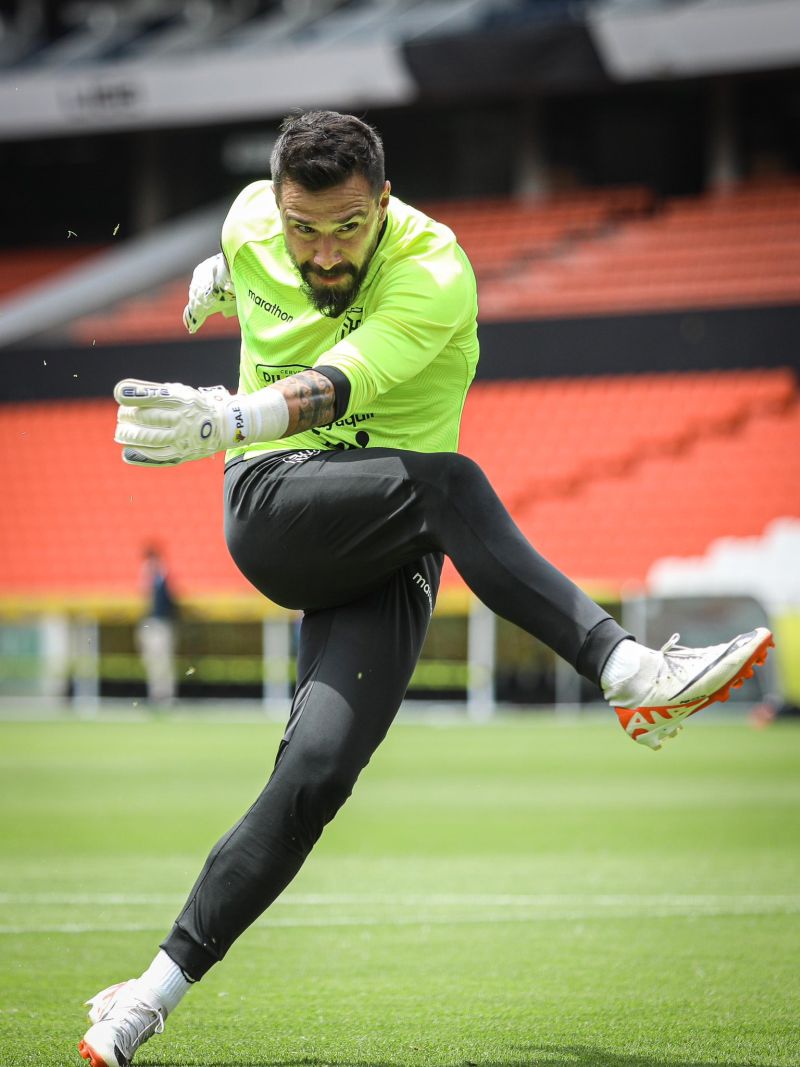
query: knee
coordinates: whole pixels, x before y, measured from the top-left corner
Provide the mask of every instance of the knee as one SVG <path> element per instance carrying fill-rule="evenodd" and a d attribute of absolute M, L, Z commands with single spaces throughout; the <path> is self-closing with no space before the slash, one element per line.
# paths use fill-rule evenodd
<path fill-rule="evenodd" d="M 472 500 L 479 489 L 486 481 L 486 477 L 482 470 L 477 463 L 468 457 L 457 453 L 451 453 L 445 457 L 442 468 L 441 488 L 449 499 L 456 503 Z"/>
<path fill-rule="evenodd" d="M 293 772 L 296 778 L 296 803 L 298 817 L 315 835 L 328 823 L 351 794 L 361 768 L 343 750 L 311 742 L 305 744 L 294 753 Z M 290 751 L 297 738 L 288 744 Z"/>
<path fill-rule="evenodd" d="M 313 745 L 304 747 L 303 758 L 306 779 L 314 782 L 321 793 L 335 794 L 344 791 L 350 792 L 360 769 L 352 766 L 342 750 L 323 745 Z"/>

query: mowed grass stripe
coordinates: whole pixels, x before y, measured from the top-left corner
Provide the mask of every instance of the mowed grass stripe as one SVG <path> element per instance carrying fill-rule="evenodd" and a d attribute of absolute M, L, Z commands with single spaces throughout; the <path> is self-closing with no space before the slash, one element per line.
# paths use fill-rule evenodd
<path fill-rule="evenodd" d="M 701 913 L 709 910 L 720 913 L 754 909 L 761 911 L 792 911 L 800 909 L 800 894 L 742 895 L 727 894 L 682 895 L 620 894 L 478 895 L 471 894 L 363 895 L 350 894 L 331 896 L 319 894 L 293 895 L 287 893 L 273 904 L 272 908 L 294 907 L 331 908 L 354 906 L 362 908 L 385 907 L 394 910 L 409 908 L 493 908 L 499 906 L 523 910 L 535 914 L 581 910 L 590 915 L 599 911 L 612 910 L 621 914 L 673 910 L 683 913 Z M 131 907 L 175 906 L 182 904 L 183 898 L 177 895 L 71 894 L 18 894 L 2 893 L 0 897 L 0 906 Z"/>
<path fill-rule="evenodd" d="M 653 909 L 621 912 L 603 915 L 594 910 L 581 910 L 573 908 L 554 911 L 510 914 L 506 912 L 465 915 L 424 914 L 415 916 L 378 917 L 361 914 L 349 916 L 330 915 L 326 917 L 282 918 L 271 914 L 256 921 L 253 927 L 298 928 L 355 927 L 457 926 L 577 921 L 584 922 L 601 922 L 608 918 L 638 921 L 654 918 Z M 75 934 L 149 932 L 159 936 L 165 933 L 165 924 L 114 923 L 110 924 L 70 923 L 49 925 L 45 923 L 33 925 L 0 925 L 0 935 Z M 761 904 L 705 906 L 701 909 L 677 907 L 657 916 L 660 922 L 676 918 L 695 919 L 702 916 L 724 917 L 729 916 L 789 915 L 800 912 L 800 905 L 796 902 L 790 905 L 778 906 Z"/>

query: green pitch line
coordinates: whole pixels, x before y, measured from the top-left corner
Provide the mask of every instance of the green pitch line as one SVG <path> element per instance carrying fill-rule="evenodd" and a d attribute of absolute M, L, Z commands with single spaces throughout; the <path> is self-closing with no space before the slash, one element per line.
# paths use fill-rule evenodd
<path fill-rule="evenodd" d="M 630 743 L 612 719 L 575 726 L 546 721 L 504 721 L 484 727 L 397 724 L 298 879 L 169 1019 L 166 1034 L 145 1046 L 136 1064 L 257 1067 L 428 1067 L 574 1065 L 581 1067 L 783 1067 L 800 1064 L 797 979 L 800 949 L 800 729 L 782 723 L 762 732 L 708 715 L 655 755 Z M 81 1001 L 109 983 L 138 973 L 146 966 L 211 845 L 253 798 L 271 764 L 281 729 L 276 725 L 161 719 L 152 722 L 0 724 L 0 1067 L 78 1065 L 75 1043 L 84 1029 Z"/>

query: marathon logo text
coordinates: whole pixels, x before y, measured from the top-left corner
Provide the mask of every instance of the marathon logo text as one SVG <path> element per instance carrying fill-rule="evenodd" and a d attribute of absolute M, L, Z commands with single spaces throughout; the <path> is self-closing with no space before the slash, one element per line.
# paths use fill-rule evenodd
<path fill-rule="evenodd" d="M 276 304 L 270 303 L 251 289 L 248 289 L 248 296 L 257 306 L 280 319 L 284 322 L 293 322 L 294 316 L 289 314 L 284 311 Z"/>

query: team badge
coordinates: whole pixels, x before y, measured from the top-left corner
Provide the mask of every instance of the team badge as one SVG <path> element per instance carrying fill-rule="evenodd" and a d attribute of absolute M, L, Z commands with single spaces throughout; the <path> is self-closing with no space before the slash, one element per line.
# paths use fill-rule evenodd
<path fill-rule="evenodd" d="M 364 311 L 363 307 L 351 306 L 345 313 L 344 320 L 338 331 L 336 339 L 338 342 L 358 328 L 361 324 L 363 319 Z"/>

